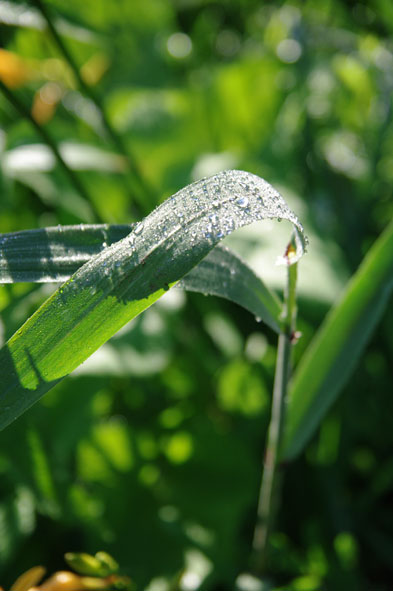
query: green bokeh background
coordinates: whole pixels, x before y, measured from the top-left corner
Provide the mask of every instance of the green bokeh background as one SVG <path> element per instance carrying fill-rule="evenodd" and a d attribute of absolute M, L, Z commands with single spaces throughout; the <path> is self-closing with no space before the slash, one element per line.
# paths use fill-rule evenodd
<path fill-rule="evenodd" d="M 367 251 L 392 216 L 393 144 L 392 108 L 393 68 L 393 9 L 390 0 L 350 1 L 158 0 L 76 1 L 44 0 L 66 45 L 106 112 L 109 120 L 137 163 L 147 189 L 140 187 L 105 131 L 96 106 L 85 96 L 33 5 L 0 1 L 0 68 L 0 77 L 37 117 L 67 155 L 89 197 L 81 196 L 48 152 L 34 127 L 0 95 L 0 232 L 62 224 L 96 222 L 125 223 L 143 216 L 161 201 L 191 181 L 229 167 L 257 173 L 279 189 L 300 217 L 310 238 L 310 249 L 299 269 L 299 328 L 304 335 L 294 350 L 296 364 L 328 310 Z M 201 575 L 193 588 L 212 590 L 234 589 L 238 575 L 247 572 L 270 405 L 276 346 L 276 336 L 239 307 L 214 298 L 170 292 L 0 435 L 0 581 L 6 589 L 24 569 L 43 563 L 50 570 L 64 568 L 63 555 L 66 551 L 110 551 L 141 589 L 160 590 L 185 566 Z M 300 459 L 284 467 L 282 496 L 272 537 L 266 589 L 388 591 L 393 586 L 393 469 L 392 400 L 393 314 L 390 306 L 350 381 Z M 288 226 L 265 222 L 239 233 L 231 242 L 273 288 L 280 289 L 284 271 L 274 265 L 288 238 Z M 19 285 L 0 287 L 1 339 L 6 340 L 53 290 L 49 286 Z"/>

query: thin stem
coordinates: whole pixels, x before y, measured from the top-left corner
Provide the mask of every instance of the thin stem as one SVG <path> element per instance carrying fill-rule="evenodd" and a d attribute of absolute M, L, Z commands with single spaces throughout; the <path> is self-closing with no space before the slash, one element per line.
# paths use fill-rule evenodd
<path fill-rule="evenodd" d="M 60 152 L 54 140 L 48 131 L 37 122 L 27 108 L 8 88 L 0 79 L 0 90 L 21 116 L 29 121 L 53 153 L 59 164 L 79 194 L 87 201 L 91 203 L 90 198 L 85 188 L 78 177 L 71 168 L 67 165 Z"/>
<path fill-rule="evenodd" d="M 293 248 L 291 244 L 287 248 L 286 257 L 288 264 L 287 283 L 284 295 L 284 315 L 278 341 L 278 348 L 273 391 L 272 410 L 268 432 L 263 471 L 257 514 L 257 520 L 254 533 L 253 550 L 255 561 L 255 569 L 258 574 L 262 574 L 265 569 L 269 535 L 274 515 L 275 499 L 277 488 L 277 477 L 278 459 L 284 420 L 285 401 L 291 363 L 291 347 L 293 339 L 296 313 L 296 292 L 297 264 L 290 265 L 290 256 Z"/>
<path fill-rule="evenodd" d="M 126 147 L 121 136 L 115 130 L 111 124 L 99 99 L 96 95 L 93 90 L 84 80 L 77 65 L 58 32 L 51 16 L 45 4 L 42 0 L 32 0 L 33 3 L 41 13 L 45 20 L 49 30 L 59 50 L 69 65 L 79 86 L 83 91 L 97 107 L 100 113 L 103 125 L 107 134 L 118 151 L 126 158 L 131 172 L 139 188 L 149 201 L 152 197 L 152 190 L 143 176 L 141 172 L 138 164 L 130 149 Z M 146 203 L 137 190 L 135 195 L 143 212 L 147 213 L 148 208 Z"/>

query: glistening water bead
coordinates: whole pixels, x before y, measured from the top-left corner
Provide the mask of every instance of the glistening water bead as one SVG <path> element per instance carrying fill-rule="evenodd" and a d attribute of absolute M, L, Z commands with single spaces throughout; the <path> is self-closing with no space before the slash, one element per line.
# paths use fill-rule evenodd
<path fill-rule="evenodd" d="M 144 223 L 143 222 L 139 222 L 136 226 L 134 230 L 134 234 L 138 235 L 142 233 L 144 227 Z"/>
<path fill-rule="evenodd" d="M 246 197 L 241 197 L 236 200 L 236 205 L 241 208 L 243 209 L 248 207 L 249 205 L 249 199 Z"/>

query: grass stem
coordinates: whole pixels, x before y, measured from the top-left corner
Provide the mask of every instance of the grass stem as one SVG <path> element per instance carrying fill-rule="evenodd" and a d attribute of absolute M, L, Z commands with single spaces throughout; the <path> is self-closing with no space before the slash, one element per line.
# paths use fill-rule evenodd
<path fill-rule="evenodd" d="M 264 465 L 257 512 L 257 519 L 254 534 L 253 543 L 254 567 L 257 574 L 263 574 L 265 570 L 269 536 L 275 511 L 275 500 L 277 489 L 277 474 L 279 451 L 284 421 L 285 401 L 291 363 L 291 349 L 294 332 L 296 313 L 296 294 L 297 264 L 289 265 L 292 246 L 291 244 L 287 248 L 286 257 L 288 262 L 287 275 L 287 283 L 284 295 L 284 307 L 282 324 L 279 336 L 273 392 L 272 409 L 264 460 Z"/>

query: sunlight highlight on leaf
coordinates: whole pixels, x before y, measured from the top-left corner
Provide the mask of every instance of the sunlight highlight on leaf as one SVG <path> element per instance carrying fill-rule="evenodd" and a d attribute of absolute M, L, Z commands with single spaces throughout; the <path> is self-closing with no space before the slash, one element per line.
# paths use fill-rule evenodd
<path fill-rule="evenodd" d="M 5 370 L 0 392 L 2 413 L 0 422 L 3 427 L 17 417 L 60 380 L 71 372 L 126 323 L 147 308 L 196 265 L 226 236 L 236 229 L 255 221 L 270 218 L 288 219 L 295 227 L 296 252 L 295 261 L 303 255 L 305 244 L 302 226 L 294 213 L 289 209 L 284 200 L 267 182 L 252 174 L 240 171 L 227 171 L 189 185 L 168 199 L 137 225 L 128 236 L 104 250 L 85 264 L 43 304 L 40 308 L 6 344 L 0 351 L 0 364 Z"/>

